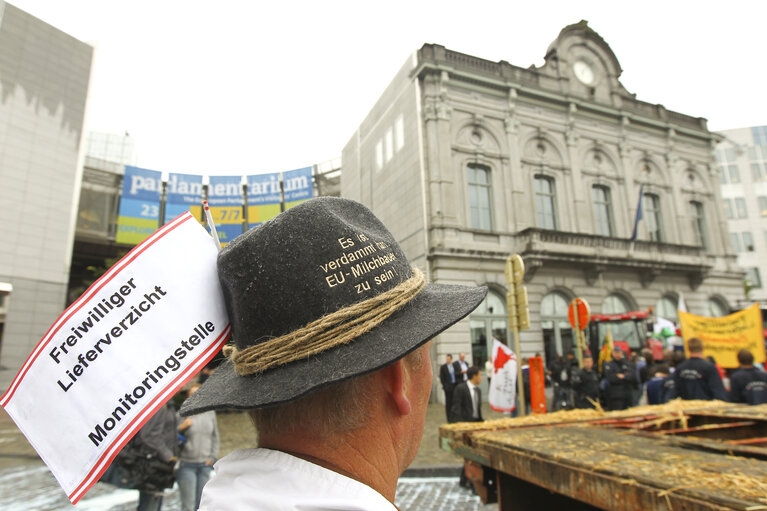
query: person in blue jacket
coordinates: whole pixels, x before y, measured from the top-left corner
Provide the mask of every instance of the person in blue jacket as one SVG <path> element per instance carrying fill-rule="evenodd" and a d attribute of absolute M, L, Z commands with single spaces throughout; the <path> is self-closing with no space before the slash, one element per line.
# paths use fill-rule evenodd
<path fill-rule="evenodd" d="M 740 365 L 739 369 L 734 372 L 730 378 L 731 383 L 730 398 L 732 402 L 747 403 L 753 405 L 767 403 L 767 373 L 755 367 L 753 354 L 745 349 L 741 349 L 738 353 L 737 357 Z"/>
<path fill-rule="evenodd" d="M 674 384 L 670 398 L 679 397 L 686 400 L 714 400 L 729 401 L 716 366 L 703 357 L 703 344 L 701 340 L 693 337 L 686 342 L 689 354 L 689 358 L 678 365 L 673 375 Z"/>

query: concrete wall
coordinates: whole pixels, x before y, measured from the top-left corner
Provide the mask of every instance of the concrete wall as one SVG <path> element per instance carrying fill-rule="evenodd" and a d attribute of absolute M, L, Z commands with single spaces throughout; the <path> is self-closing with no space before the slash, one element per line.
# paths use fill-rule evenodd
<path fill-rule="evenodd" d="M 93 50 L 90 46 L 0 0 L 0 179 L 0 203 L 4 204 L 0 231 L 0 282 L 12 283 L 13 291 L 8 298 L 8 309 L 0 350 L 0 388 L 6 388 L 21 365 L 55 319 L 64 309 L 81 172 L 79 156 Z"/>

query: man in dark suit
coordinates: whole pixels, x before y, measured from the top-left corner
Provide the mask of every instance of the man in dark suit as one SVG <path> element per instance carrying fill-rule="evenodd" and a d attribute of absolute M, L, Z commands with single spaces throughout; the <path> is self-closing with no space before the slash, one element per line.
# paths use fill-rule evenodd
<path fill-rule="evenodd" d="M 446 354 L 446 362 L 441 366 L 439 375 L 441 384 L 445 395 L 445 402 L 446 418 L 449 423 L 451 420 L 451 412 L 453 397 L 453 393 L 456 382 L 456 375 L 452 360 L 452 354 Z"/>
<path fill-rule="evenodd" d="M 478 422 L 483 420 L 481 412 L 481 390 L 478 388 L 482 378 L 482 374 L 478 367 L 472 366 L 467 369 L 466 375 L 467 380 L 456 385 L 453 396 L 452 411 L 452 422 L 474 421 Z M 470 488 L 472 483 L 467 478 L 465 469 L 461 471 L 459 486 Z"/>
<path fill-rule="evenodd" d="M 456 374 L 456 379 L 458 382 L 467 381 L 467 373 L 469 366 L 465 359 L 465 353 L 461 352 L 459 355 L 459 359 L 452 363 Z"/>
<path fill-rule="evenodd" d="M 452 420 L 455 422 L 470 421 L 482 421 L 481 406 L 481 390 L 478 388 L 482 378 L 482 374 L 478 367 L 472 365 L 467 371 L 467 381 L 460 383 L 455 387 L 453 395 L 452 412 Z"/>

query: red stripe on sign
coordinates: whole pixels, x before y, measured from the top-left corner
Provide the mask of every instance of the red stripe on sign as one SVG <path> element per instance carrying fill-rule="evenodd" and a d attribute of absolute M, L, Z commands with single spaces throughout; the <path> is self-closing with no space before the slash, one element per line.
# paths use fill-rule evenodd
<path fill-rule="evenodd" d="M 49 342 L 58 332 L 63 325 L 75 314 L 98 292 L 143 252 L 170 232 L 187 221 L 194 218 L 188 210 L 162 227 L 143 242 L 135 247 L 124 256 L 106 273 L 96 281 L 74 302 L 65 310 L 48 330 L 27 359 L 7 390 L 0 400 L 0 406 L 5 407 L 13 396 L 16 390 L 31 366 Z"/>
<path fill-rule="evenodd" d="M 181 373 L 166 387 L 145 406 L 141 411 L 112 442 L 108 444 L 104 452 L 94 463 L 93 467 L 68 497 L 74 506 L 98 480 L 126 444 L 156 412 L 163 405 L 182 387 L 197 374 L 200 368 L 209 362 L 217 353 L 223 345 L 229 338 L 231 331 L 231 326 L 227 325 L 218 338 L 207 348 L 202 353 L 198 359 Z"/>

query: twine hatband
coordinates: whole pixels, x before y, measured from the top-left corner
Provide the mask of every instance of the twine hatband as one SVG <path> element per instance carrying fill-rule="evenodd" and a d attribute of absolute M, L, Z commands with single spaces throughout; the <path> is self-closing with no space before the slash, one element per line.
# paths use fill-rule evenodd
<path fill-rule="evenodd" d="M 363 334 L 373 329 L 414 298 L 424 286 L 425 280 L 421 270 L 414 268 L 410 278 L 390 290 L 368 299 L 323 316 L 301 328 L 279 337 L 239 350 L 233 345 L 224 346 L 223 354 L 231 359 L 238 374 L 242 376 L 259 373 L 271 368 L 309 357 L 336 346 L 346 344 Z"/>

